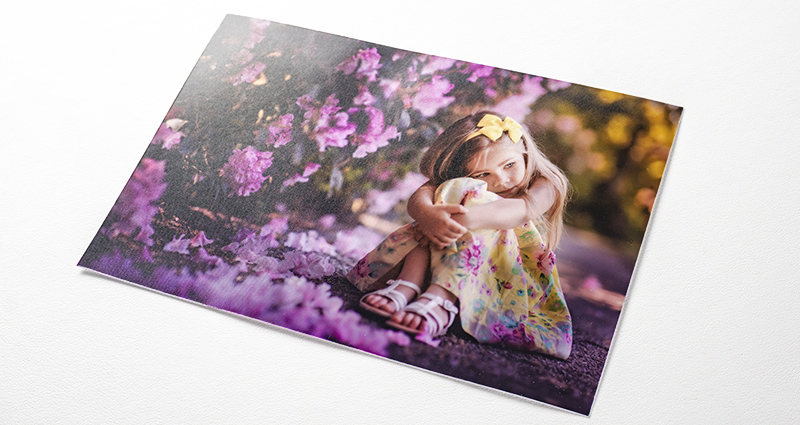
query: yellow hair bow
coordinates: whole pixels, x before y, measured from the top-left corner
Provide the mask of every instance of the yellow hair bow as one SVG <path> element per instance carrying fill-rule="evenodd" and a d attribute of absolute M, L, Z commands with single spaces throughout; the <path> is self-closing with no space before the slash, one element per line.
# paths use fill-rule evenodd
<path fill-rule="evenodd" d="M 480 129 L 469 135 L 466 140 L 468 140 L 482 134 L 484 135 L 493 141 L 497 141 L 502 136 L 504 132 L 507 132 L 510 139 L 515 143 L 517 143 L 522 135 L 522 126 L 510 117 L 506 117 L 504 121 L 495 115 L 487 114 L 480 121 L 476 126 Z"/>

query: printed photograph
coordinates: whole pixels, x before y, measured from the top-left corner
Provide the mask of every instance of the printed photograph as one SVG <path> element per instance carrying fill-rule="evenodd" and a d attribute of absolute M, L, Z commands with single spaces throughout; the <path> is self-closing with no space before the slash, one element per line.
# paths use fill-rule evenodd
<path fill-rule="evenodd" d="M 230 15 L 223 20 L 162 121 L 153 123 L 154 138 L 142 141 L 143 156 L 78 264 L 82 267 L 199 304 L 251 318 L 420 368 L 586 415 L 590 413 L 683 108 L 661 102 L 530 74 L 391 47 L 264 20 Z"/>

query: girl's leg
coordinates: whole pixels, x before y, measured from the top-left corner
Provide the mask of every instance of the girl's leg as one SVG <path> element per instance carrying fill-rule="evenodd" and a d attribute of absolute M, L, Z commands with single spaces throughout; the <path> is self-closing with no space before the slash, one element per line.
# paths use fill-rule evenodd
<path fill-rule="evenodd" d="M 394 313 L 389 319 L 389 321 L 397 323 L 413 329 L 424 330 L 425 319 L 421 316 L 413 312 L 404 310 Z M 446 300 L 456 304 L 457 296 L 440 285 L 432 284 L 423 292 L 426 294 L 439 296 Z M 439 318 L 441 323 L 447 323 L 448 313 L 443 307 L 439 306 L 433 310 L 433 314 Z"/>
<path fill-rule="evenodd" d="M 397 279 L 399 279 L 414 283 L 421 287 L 424 283 L 430 260 L 430 248 L 418 246 L 411 250 L 406 256 Z M 390 299 L 378 294 L 370 294 L 364 299 L 366 303 L 390 313 L 394 313 L 394 305 Z M 404 285 L 400 285 L 395 289 L 400 292 L 411 302 L 415 295 L 414 290 Z"/>

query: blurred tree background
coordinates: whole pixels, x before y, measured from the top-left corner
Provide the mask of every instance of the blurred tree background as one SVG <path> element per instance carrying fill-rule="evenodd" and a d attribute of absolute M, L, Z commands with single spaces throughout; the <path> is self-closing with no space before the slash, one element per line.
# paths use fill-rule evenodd
<path fill-rule="evenodd" d="M 401 50 L 266 21 L 228 16 L 196 65 L 144 156 L 165 163 L 166 190 L 158 203 L 167 215 L 181 216 L 189 205 L 262 224 L 275 212 L 300 211 L 313 220 L 334 215 L 342 227 L 354 227 L 365 214 L 394 222 L 406 220 L 404 200 L 424 181 L 416 172 L 420 155 L 437 134 L 461 116 L 482 109 L 494 109 L 526 124 L 545 153 L 566 172 L 574 190 L 566 215 L 567 224 L 603 235 L 637 252 L 646 227 L 680 117 L 681 108 L 649 100 L 517 72 Z"/>

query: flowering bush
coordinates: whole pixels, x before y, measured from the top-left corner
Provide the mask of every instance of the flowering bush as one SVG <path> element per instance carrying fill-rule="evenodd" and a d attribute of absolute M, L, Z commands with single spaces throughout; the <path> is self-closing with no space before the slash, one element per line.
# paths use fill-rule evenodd
<path fill-rule="evenodd" d="M 110 226 L 104 229 L 111 238 L 120 235 L 133 236 L 135 240 L 147 246 L 153 245 L 152 236 L 154 232 L 151 222 L 159 209 L 153 203 L 158 200 L 166 189 L 167 185 L 163 180 L 165 176 L 164 168 L 166 162 L 144 158 L 123 189 L 117 201 L 111 210 L 110 217 L 113 221 Z"/>

